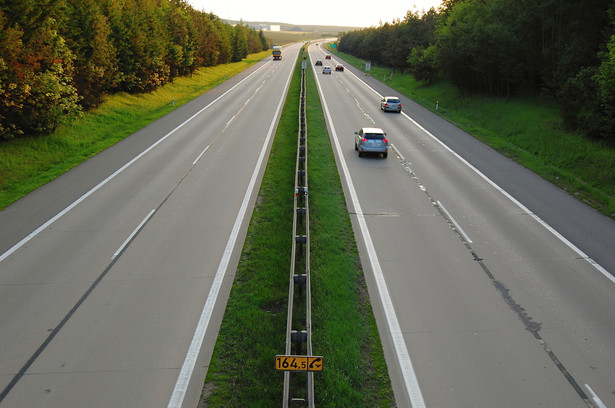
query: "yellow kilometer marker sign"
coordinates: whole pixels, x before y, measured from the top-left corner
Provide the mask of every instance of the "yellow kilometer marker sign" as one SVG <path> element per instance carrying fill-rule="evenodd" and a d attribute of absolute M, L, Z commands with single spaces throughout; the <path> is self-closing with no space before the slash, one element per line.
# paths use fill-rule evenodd
<path fill-rule="evenodd" d="M 324 359 L 322 356 L 295 356 L 291 355 L 289 356 L 279 355 L 275 357 L 275 369 L 283 371 L 322 371 Z"/>

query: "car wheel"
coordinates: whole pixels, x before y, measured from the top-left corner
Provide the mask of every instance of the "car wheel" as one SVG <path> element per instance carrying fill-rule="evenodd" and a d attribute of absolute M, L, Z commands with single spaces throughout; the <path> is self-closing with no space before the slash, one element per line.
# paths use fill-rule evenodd
<path fill-rule="evenodd" d="M 388 152 L 384 152 L 383 154 L 383 158 L 387 158 L 388 154 Z"/>
<path fill-rule="evenodd" d="M 361 157 L 363 156 L 363 152 L 359 151 L 358 156 Z"/>

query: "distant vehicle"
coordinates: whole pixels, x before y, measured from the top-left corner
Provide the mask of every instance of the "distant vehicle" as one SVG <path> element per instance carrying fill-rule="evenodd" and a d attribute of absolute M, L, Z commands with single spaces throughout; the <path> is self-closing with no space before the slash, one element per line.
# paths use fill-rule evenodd
<path fill-rule="evenodd" d="M 317 60 L 315 63 L 315 66 L 322 66 L 323 64 L 321 60 Z"/>
<path fill-rule="evenodd" d="M 389 143 L 385 133 L 382 129 L 366 127 L 367 128 L 362 128 L 357 132 L 355 132 L 355 140 L 354 145 L 355 151 L 358 151 L 359 157 L 362 157 L 364 153 L 381 153 L 384 159 L 388 157 L 388 149 Z"/>
<path fill-rule="evenodd" d="M 272 52 L 273 60 L 281 60 L 282 58 L 282 50 L 281 46 L 277 46 L 275 45 L 273 46 L 272 47 Z"/>
<path fill-rule="evenodd" d="M 328 66 L 324 66 L 322 70 L 322 73 L 325 74 L 331 74 L 332 72 L 331 73 L 331 68 Z"/>
<path fill-rule="evenodd" d="M 326 55 L 325 58 L 326 59 L 331 59 L 331 56 L 330 55 Z"/>
<path fill-rule="evenodd" d="M 340 64 L 336 65 L 335 70 L 336 71 L 344 71 L 344 69 L 343 65 L 338 65 Z"/>
<path fill-rule="evenodd" d="M 398 112 L 398 113 L 402 111 L 402 106 L 401 102 L 398 97 L 394 96 L 385 96 L 385 97 L 381 99 L 380 107 L 383 111 L 387 112 L 388 111 Z"/>

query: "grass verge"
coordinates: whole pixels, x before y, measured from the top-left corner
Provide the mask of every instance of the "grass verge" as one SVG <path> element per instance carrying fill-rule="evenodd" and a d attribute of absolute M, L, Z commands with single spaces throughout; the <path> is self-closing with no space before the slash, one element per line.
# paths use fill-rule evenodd
<path fill-rule="evenodd" d="M 297 64 L 275 138 L 224 317 L 206 380 L 203 404 L 208 407 L 270 407 L 282 403 L 283 373 L 274 370 L 274 356 L 284 352 L 290 257 L 293 234 L 292 230 L 294 179 L 297 145 L 300 68 Z M 313 76 L 307 71 L 307 89 L 308 169 L 310 201 L 311 270 L 313 318 L 313 347 L 315 354 L 325 356 L 325 370 L 315 374 L 316 405 L 328 407 L 390 407 L 395 406 L 377 328 L 369 302 L 354 236 Z"/>
<path fill-rule="evenodd" d="M 0 210 L 44 184 L 173 110 L 270 55 L 269 50 L 249 56 L 240 62 L 199 69 L 190 77 L 181 77 L 151 93 L 143 94 L 130 94 L 122 93 L 109 96 L 96 110 L 85 114 L 82 118 L 59 128 L 48 136 L 19 138 L 0 142 Z"/>
<path fill-rule="evenodd" d="M 615 147 L 585 137 L 565 129 L 558 105 L 553 100 L 536 96 L 516 97 L 510 99 L 463 95 L 447 81 L 439 80 L 430 85 L 415 80 L 411 75 L 398 73 L 390 74 L 390 69 L 372 65 L 370 74 L 428 109 L 446 119 L 475 137 L 608 216 L 615 220 Z M 337 54 L 352 65 L 364 70 L 365 61 L 329 48 L 331 52 Z M 438 101 L 439 111 L 435 110 Z"/>

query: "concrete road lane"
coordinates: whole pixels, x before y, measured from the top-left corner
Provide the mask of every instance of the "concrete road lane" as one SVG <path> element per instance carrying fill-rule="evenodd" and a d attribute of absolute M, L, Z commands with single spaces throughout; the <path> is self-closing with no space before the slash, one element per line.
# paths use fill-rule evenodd
<path fill-rule="evenodd" d="M 174 395 L 173 406 L 196 406 L 255 198 L 299 46 L 288 47 L 284 62 L 267 60 L 158 121 L 0 213 L 2 256 L 0 263 L 0 390 L 2 407 L 48 406 L 129 407 L 166 406 Z M 195 343 L 197 326 L 206 328 Z M 35 235 L 27 235 L 41 226 Z M 193 365 L 186 371 L 186 361 Z"/>
<path fill-rule="evenodd" d="M 487 406 L 509 407 L 532 406 L 571 407 L 614 406 L 615 350 L 615 282 L 606 268 L 595 268 L 569 242 L 585 241 L 582 247 L 592 249 L 591 258 L 604 259 L 609 266 L 613 255 L 608 243 L 592 244 L 595 234 L 577 235 L 568 241 L 556 232 L 562 225 L 550 226 L 535 213 L 565 213 L 580 204 L 572 198 L 549 192 L 545 182 L 403 97 L 404 114 L 392 114 L 379 111 L 379 96 L 396 92 L 345 64 L 347 70 L 325 77 L 316 73 L 340 170 L 385 350 L 398 406 L 468 407 Z M 359 157 L 352 144 L 354 130 L 367 126 L 382 127 L 395 147 L 387 157 Z M 600 229 L 600 237 L 615 234 L 612 222 L 585 209 L 574 214 Z M 476 169 L 481 167 L 508 186 L 523 183 L 509 193 Z M 324 51 L 310 46 L 311 59 L 322 59 Z M 549 219 L 565 223 L 561 214 Z M 561 231 L 571 231 L 567 224 Z M 575 218 L 574 225 L 584 222 Z"/>

